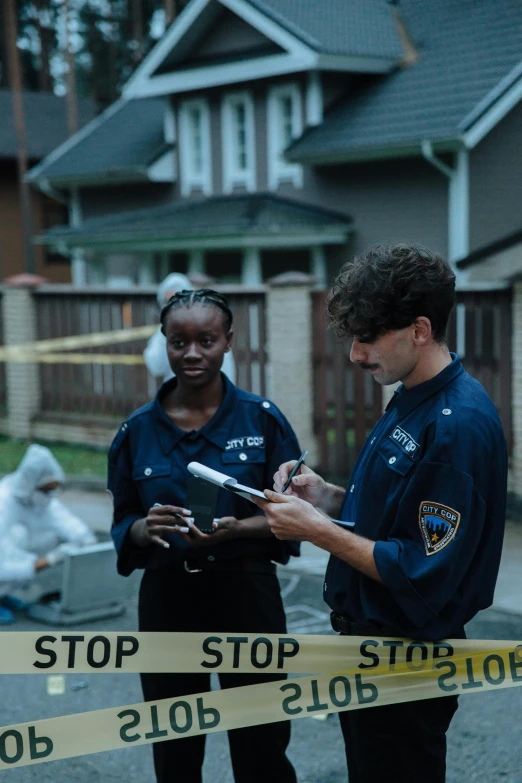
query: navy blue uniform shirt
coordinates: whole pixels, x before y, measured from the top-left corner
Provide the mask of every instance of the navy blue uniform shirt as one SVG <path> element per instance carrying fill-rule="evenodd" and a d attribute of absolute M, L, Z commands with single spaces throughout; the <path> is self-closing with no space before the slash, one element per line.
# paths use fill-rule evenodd
<path fill-rule="evenodd" d="M 222 373 L 225 386 L 224 399 L 212 419 L 198 431 L 186 432 L 178 428 L 168 417 L 161 405 L 161 398 L 177 384 L 176 379 L 169 380 L 161 387 L 154 401 L 135 411 L 121 427 L 110 448 L 108 487 L 113 496 L 114 508 L 112 535 L 118 555 L 118 571 L 126 576 L 136 568 L 163 568 L 179 563 L 188 557 L 192 559 L 203 559 L 210 555 L 216 559 L 259 555 L 285 564 L 291 555 L 299 555 L 299 543 L 278 541 L 275 537 L 231 540 L 207 547 L 192 548 L 177 534 L 168 535 L 170 550 L 154 545 L 139 548 L 127 534 L 133 522 L 146 516 L 154 504 L 185 506 L 187 480 L 190 475 L 186 466 L 193 460 L 236 478 L 242 484 L 260 489 L 272 488 L 274 474 L 282 462 L 299 457 L 300 451 L 297 439 L 287 420 L 272 402 L 235 387 Z M 217 499 L 216 517 L 233 516 L 242 520 L 262 513 L 254 504 L 221 488 Z"/>
<path fill-rule="evenodd" d="M 400 388 L 373 430 L 359 456 L 348 485 L 340 518 L 355 522 L 355 532 L 375 542 L 374 557 L 382 585 L 332 555 L 325 578 L 325 599 L 331 608 L 361 624 L 393 629 L 405 636 L 433 640 L 452 636 L 479 611 L 491 605 L 500 561 L 504 528 L 507 475 L 507 458 L 505 438 L 496 409 L 481 384 L 464 371 L 459 358 L 452 353 L 453 362 L 437 376 L 410 389 Z"/>

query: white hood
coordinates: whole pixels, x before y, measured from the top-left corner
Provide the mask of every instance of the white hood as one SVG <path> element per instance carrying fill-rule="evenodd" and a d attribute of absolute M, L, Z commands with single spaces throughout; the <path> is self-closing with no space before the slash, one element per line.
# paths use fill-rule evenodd
<path fill-rule="evenodd" d="M 64 471 L 49 449 L 40 445 L 32 444 L 27 450 L 18 468 L 10 477 L 10 485 L 12 493 L 18 500 L 27 503 L 32 501 L 36 490 L 47 483 L 56 481 L 63 483 L 65 479 Z"/>
<path fill-rule="evenodd" d="M 162 309 L 166 303 L 165 298 L 166 293 L 169 291 L 177 292 L 183 290 L 193 290 L 193 287 L 189 279 L 185 275 L 178 273 L 172 273 L 165 278 L 160 285 L 157 292 L 157 298 L 158 304 Z"/>

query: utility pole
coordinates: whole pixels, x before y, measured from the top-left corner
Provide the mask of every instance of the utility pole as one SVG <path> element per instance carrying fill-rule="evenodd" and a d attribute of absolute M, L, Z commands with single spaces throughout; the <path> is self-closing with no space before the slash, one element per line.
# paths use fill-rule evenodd
<path fill-rule="evenodd" d="M 76 84 L 75 59 L 71 46 L 70 33 L 70 19 L 71 11 L 70 0 L 64 0 L 64 13 L 65 17 L 64 21 L 65 39 L 65 56 L 67 67 L 66 83 L 67 87 L 66 99 L 67 101 L 67 120 L 69 135 L 74 135 L 78 129 L 78 114 Z"/>
<path fill-rule="evenodd" d="M 28 168 L 27 140 L 23 101 L 21 69 L 17 44 L 17 22 L 15 0 L 4 0 L 5 26 L 8 55 L 9 84 L 12 94 L 13 113 L 17 138 L 18 181 L 21 208 L 23 248 L 25 264 L 25 271 L 30 274 L 35 274 L 35 266 L 32 242 L 32 229 L 31 196 L 30 187 L 25 178 Z"/>
<path fill-rule="evenodd" d="M 144 28 L 143 17 L 142 0 L 131 0 L 131 5 L 130 7 L 133 26 L 133 37 L 135 45 L 134 56 L 135 63 L 140 63 L 142 61 L 144 53 Z"/>

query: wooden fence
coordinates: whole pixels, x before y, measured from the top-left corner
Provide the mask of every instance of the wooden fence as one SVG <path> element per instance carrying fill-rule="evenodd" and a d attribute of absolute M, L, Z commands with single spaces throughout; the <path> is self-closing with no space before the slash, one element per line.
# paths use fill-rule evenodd
<path fill-rule="evenodd" d="M 324 312 L 324 292 L 313 292 L 314 321 L 314 343 L 313 354 L 314 376 L 314 428 L 318 441 L 321 470 L 332 480 L 345 481 L 350 473 L 367 435 L 382 413 L 382 388 L 368 375 L 349 361 L 349 346 L 342 345 L 326 327 Z M 511 290 L 478 292 L 459 292 L 457 299 L 458 303 L 451 316 L 448 331 L 449 349 L 459 353 L 467 370 L 482 383 L 498 409 L 505 431 L 510 451 L 512 446 L 511 391 Z"/>
<path fill-rule="evenodd" d="M 119 417 L 125 417 L 133 410 L 149 401 L 155 394 L 158 384 L 148 373 L 145 366 L 106 365 L 94 364 L 77 365 L 76 364 L 40 364 L 41 413 L 68 413 Z M 35 292 L 38 335 L 40 339 L 45 339 L 109 331 L 158 323 L 159 313 L 154 293 L 129 290 L 122 291 L 102 289 L 82 290 L 59 286 L 45 286 Z M 235 319 L 234 357 L 236 362 L 238 384 L 261 395 L 265 394 L 266 374 L 264 294 L 262 290 L 241 292 L 226 291 Z M 146 344 L 144 339 L 112 346 L 87 349 L 91 353 L 141 354 Z"/>
<path fill-rule="evenodd" d="M 327 327 L 325 315 L 325 292 L 313 292 L 314 332 L 313 361 L 314 373 L 314 430 L 318 440 L 319 460 L 322 472 L 332 481 L 345 481 L 351 470 L 369 432 L 382 413 L 382 388 L 373 381 L 372 377 L 350 362 L 348 345 L 341 343 Z"/>
<path fill-rule="evenodd" d="M 450 350 L 455 351 L 459 354 L 467 371 L 480 381 L 495 404 L 501 418 L 510 453 L 513 445 L 511 371 L 512 341 L 512 289 L 483 292 L 458 292 L 457 305 L 451 314 L 448 329 L 448 341 Z"/>
<path fill-rule="evenodd" d="M 334 480 L 346 480 L 369 431 L 382 413 L 382 389 L 372 378 L 350 362 L 348 348 L 342 345 L 326 327 L 324 312 L 325 292 L 312 292 L 314 325 L 313 366 L 314 429 L 318 441 L 320 470 Z M 499 411 L 510 449 L 512 445 L 511 367 L 512 335 L 511 290 L 481 292 L 459 292 L 457 306 L 450 319 L 448 335 L 450 349 L 458 352 L 467 370 L 483 384 Z M 71 415 L 81 420 L 93 417 L 124 418 L 133 410 L 151 399 L 157 388 L 157 381 L 149 376 L 144 366 L 105 365 L 39 364 L 42 414 Z M 38 339 L 93 333 L 158 323 L 158 310 L 153 290 L 75 289 L 69 286 L 44 286 L 34 293 Z M 235 316 L 234 356 L 236 360 L 238 385 L 262 395 L 267 394 L 268 358 L 266 354 L 265 290 L 261 287 L 239 291 L 231 286 L 219 286 L 229 300 Z M 94 353 L 141 354 L 146 342 L 142 340 L 90 350 Z M 0 412 L 6 401 L 5 364 L 0 362 Z M 0 316 L 0 345 L 2 341 L 2 320 Z"/>

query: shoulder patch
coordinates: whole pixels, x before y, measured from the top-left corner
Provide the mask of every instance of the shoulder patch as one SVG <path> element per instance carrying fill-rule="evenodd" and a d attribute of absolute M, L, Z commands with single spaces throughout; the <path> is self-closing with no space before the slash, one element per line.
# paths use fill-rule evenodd
<path fill-rule="evenodd" d="M 427 555 L 429 556 L 437 553 L 449 544 L 454 537 L 458 528 L 461 516 L 459 512 L 447 506 L 431 501 L 422 501 L 419 508 L 419 526 L 424 543 Z"/>

